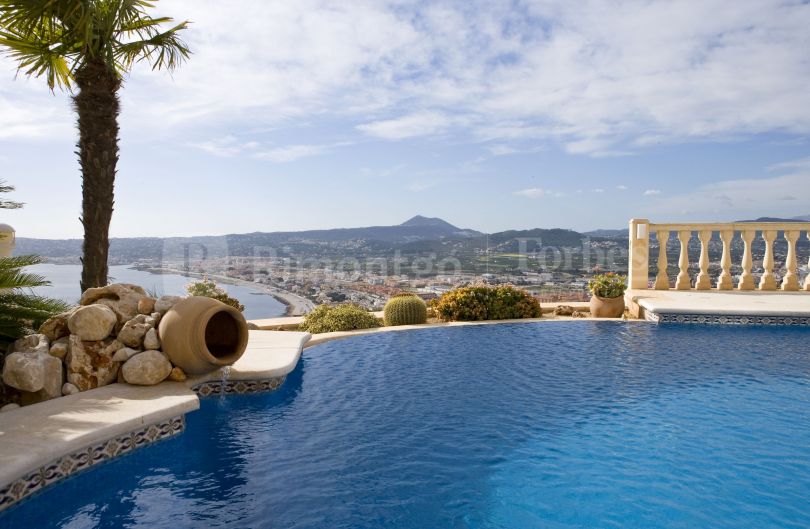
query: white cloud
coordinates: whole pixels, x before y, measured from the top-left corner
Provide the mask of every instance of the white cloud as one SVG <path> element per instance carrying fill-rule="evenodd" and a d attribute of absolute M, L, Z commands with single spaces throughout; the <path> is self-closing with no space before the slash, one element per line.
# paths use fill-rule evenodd
<path fill-rule="evenodd" d="M 625 185 L 617 185 L 616 188 L 617 190 L 624 191 L 628 189 L 629 188 Z"/>
<path fill-rule="evenodd" d="M 280 147 L 258 152 L 253 156 L 256 158 L 280 163 L 291 162 L 302 158 L 320 155 L 326 152 L 329 148 L 328 146 L 316 145 L 292 145 L 290 146 Z"/>
<path fill-rule="evenodd" d="M 729 10 L 726 0 L 675 2 L 641 0 L 572 2 L 562 0 L 512 3 L 477 0 L 459 4 L 321 0 L 285 2 L 174 0 L 157 4 L 154 12 L 194 21 L 186 35 L 194 53 L 189 62 L 171 76 L 139 64 L 122 91 L 124 135 L 144 130 L 188 128 L 215 130 L 241 130 L 286 124 L 304 119 L 317 123 L 340 124 L 343 135 L 362 133 L 390 141 L 452 132 L 454 137 L 506 145 L 515 140 L 561 144 L 569 153 L 594 156 L 619 156 L 659 143 L 728 138 L 775 131 L 791 134 L 810 134 L 810 105 L 806 105 L 806 88 L 810 83 L 806 49 L 810 49 L 810 4 L 775 0 L 740 0 Z M 42 136 L 58 123 L 63 133 L 73 128 L 65 96 L 51 97 L 43 81 L 14 80 L 13 62 L 0 58 L 0 139 Z"/>
<path fill-rule="evenodd" d="M 563 197 L 564 193 L 557 191 L 553 191 L 541 188 L 528 188 L 522 190 L 516 191 L 512 194 L 519 196 L 535 199 L 544 197 L 549 196 L 557 198 Z"/>
<path fill-rule="evenodd" d="M 800 168 L 785 174 L 768 178 L 727 180 L 704 185 L 694 191 L 659 199 L 649 204 L 651 214 L 680 216 L 693 220 L 697 218 L 709 220 L 738 220 L 765 216 L 788 217 L 800 215 L 807 215 L 810 210 L 810 168 Z"/>
<path fill-rule="evenodd" d="M 605 191 L 605 189 L 601 188 L 596 188 L 591 190 L 593 191 L 591 192 L 598 193 L 604 193 Z"/>
<path fill-rule="evenodd" d="M 644 197 L 645 196 L 653 196 L 660 195 L 662 191 L 655 189 L 648 189 L 643 192 Z"/>
<path fill-rule="evenodd" d="M 400 117 L 395 119 L 378 121 L 359 125 L 357 129 L 369 135 L 385 139 L 393 140 L 421 136 L 428 136 L 445 130 L 450 123 L 447 117 L 441 114 L 433 112 L 421 112 Z"/>
<path fill-rule="evenodd" d="M 540 198 L 548 195 L 550 191 L 540 188 L 528 188 L 514 192 L 515 195 L 522 196 L 529 198 Z"/>

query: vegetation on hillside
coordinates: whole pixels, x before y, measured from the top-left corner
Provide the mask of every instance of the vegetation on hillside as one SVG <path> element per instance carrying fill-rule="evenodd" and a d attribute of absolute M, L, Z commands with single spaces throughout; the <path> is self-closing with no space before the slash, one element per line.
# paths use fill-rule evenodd
<path fill-rule="evenodd" d="M 218 286 L 215 282 L 206 278 L 190 284 L 185 288 L 190 296 L 200 296 L 212 298 L 235 308 L 243 312 L 246 308 L 240 301 L 232 297 L 222 288 Z"/>

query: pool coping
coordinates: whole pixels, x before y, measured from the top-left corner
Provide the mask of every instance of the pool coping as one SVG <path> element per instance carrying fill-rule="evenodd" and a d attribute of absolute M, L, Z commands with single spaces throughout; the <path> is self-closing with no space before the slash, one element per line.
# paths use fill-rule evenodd
<path fill-rule="evenodd" d="M 200 398 L 215 393 L 250 393 L 276 390 L 297 364 L 310 333 L 293 332 L 250 331 L 249 344 L 244 356 L 226 371 L 222 369 L 181 382 L 163 382 L 154 386 L 140 386 L 118 383 L 0 413 L 0 512 L 45 487 L 89 467 L 182 432 L 185 425 L 184 415 L 200 407 Z"/>

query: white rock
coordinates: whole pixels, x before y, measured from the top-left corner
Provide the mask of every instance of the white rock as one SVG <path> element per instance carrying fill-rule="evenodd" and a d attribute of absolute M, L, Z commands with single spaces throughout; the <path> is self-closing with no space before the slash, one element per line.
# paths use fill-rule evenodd
<path fill-rule="evenodd" d="M 74 384 L 68 382 L 62 385 L 62 395 L 65 396 L 75 394 L 80 392 L 79 388 L 74 385 Z"/>
<path fill-rule="evenodd" d="M 153 328 L 154 323 L 150 318 L 144 315 L 139 315 L 125 323 L 123 327 L 118 333 L 117 338 L 120 342 L 129 347 L 136 348 L 142 347 L 144 338 L 147 332 Z"/>
<path fill-rule="evenodd" d="M 77 335 L 71 335 L 69 345 L 69 352 L 65 359 L 65 364 L 68 371 L 67 377 L 68 381 L 76 386 L 82 391 L 99 387 L 115 382 L 120 365 L 112 360 L 113 355 L 124 346 L 119 341 L 109 338 L 99 341 L 81 341 Z"/>
<path fill-rule="evenodd" d="M 30 398 L 30 402 L 37 402 L 61 396 L 61 390 L 63 373 L 61 360 L 47 353 L 35 352 L 24 353 L 16 352 L 6 357 L 3 372 L 3 380 L 5 384 L 25 392 L 38 394 L 36 395 L 23 395 Z"/>
<path fill-rule="evenodd" d="M 172 308 L 173 306 L 184 298 L 180 296 L 174 296 L 164 295 L 157 300 L 154 307 L 155 311 L 162 315 Z"/>
<path fill-rule="evenodd" d="M 130 358 L 122 367 L 122 372 L 124 380 L 129 384 L 142 385 L 154 385 L 159 383 L 165 379 L 172 371 L 172 365 L 161 352 L 153 350 L 147 350 Z"/>
<path fill-rule="evenodd" d="M 117 322 L 117 317 L 115 313 L 112 309 L 104 305 L 89 305 L 78 308 L 71 316 L 68 321 L 68 326 L 71 334 L 76 335 L 83 341 L 95 341 L 102 340 L 110 336 Z"/>
<path fill-rule="evenodd" d="M 141 352 L 141 350 L 134 349 L 129 347 L 125 347 L 120 349 L 116 352 L 112 358 L 113 362 L 125 362 L 135 355 Z"/>
<path fill-rule="evenodd" d="M 104 287 L 94 288 L 89 289 L 83 293 L 80 301 L 81 305 L 100 304 L 105 305 L 112 309 L 117 316 L 119 327 L 138 314 L 138 307 L 140 300 L 149 297 L 141 286 L 129 284 L 112 284 Z"/>
<path fill-rule="evenodd" d="M 57 358 L 62 359 L 66 356 L 69 346 L 69 336 L 64 337 L 60 338 L 53 342 L 50 348 L 49 354 Z"/>
<path fill-rule="evenodd" d="M 68 336 L 70 333 L 68 326 L 68 321 L 75 309 L 68 312 L 57 315 L 52 317 L 47 320 L 40 326 L 39 333 L 46 335 L 51 342 L 52 342 L 60 338 Z"/>
<path fill-rule="evenodd" d="M 8 403 L 0 408 L 0 412 L 11 411 L 11 410 L 20 408 L 19 404 L 13 403 Z"/>
<path fill-rule="evenodd" d="M 33 353 L 47 353 L 49 350 L 49 341 L 46 335 L 42 334 L 32 334 L 19 339 L 15 341 L 10 352 Z"/>
<path fill-rule="evenodd" d="M 160 349 L 161 344 L 159 339 L 157 329 L 153 328 L 146 332 L 143 342 L 144 349 L 151 350 L 156 350 Z"/>

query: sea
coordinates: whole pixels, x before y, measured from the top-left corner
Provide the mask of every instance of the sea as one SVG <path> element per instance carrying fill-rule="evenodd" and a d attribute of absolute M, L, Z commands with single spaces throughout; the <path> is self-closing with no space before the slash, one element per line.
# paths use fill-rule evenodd
<path fill-rule="evenodd" d="M 110 282 L 136 284 L 151 292 L 161 295 L 185 295 L 187 285 L 197 279 L 175 274 L 157 274 L 134 269 L 127 265 L 109 267 Z M 25 271 L 41 275 L 51 282 L 50 286 L 34 288 L 36 294 L 64 300 L 71 303 L 77 303 L 81 293 L 80 285 L 81 265 L 59 265 L 46 263 L 27 267 Z M 219 284 L 230 296 L 239 300 L 245 306 L 244 317 L 249 320 L 284 316 L 287 307 L 271 295 L 263 291 L 260 286 L 254 287 L 239 285 Z"/>

